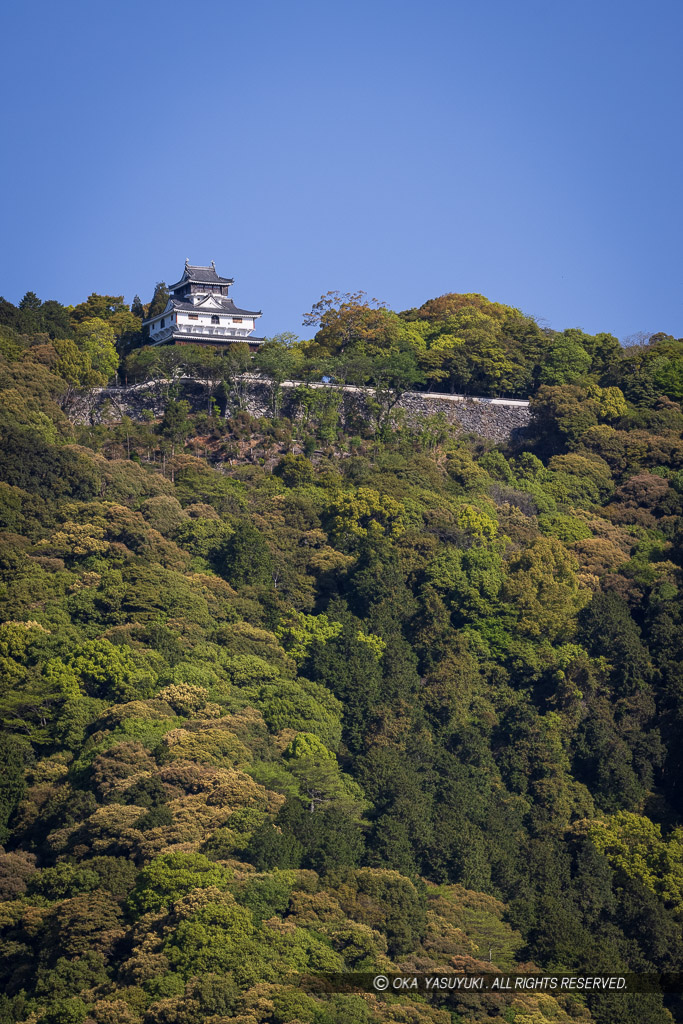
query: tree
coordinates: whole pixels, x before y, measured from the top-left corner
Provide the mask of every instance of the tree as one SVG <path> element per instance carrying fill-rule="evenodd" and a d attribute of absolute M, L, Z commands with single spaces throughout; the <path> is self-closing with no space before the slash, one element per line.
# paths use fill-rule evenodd
<path fill-rule="evenodd" d="M 267 340 L 260 346 L 255 358 L 255 365 L 271 380 L 271 392 L 272 410 L 274 417 L 279 415 L 281 400 L 281 387 L 283 382 L 288 379 L 295 379 L 303 363 L 303 355 L 300 349 L 292 346 L 295 335 L 280 335 Z"/>
<path fill-rule="evenodd" d="M 544 363 L 541 368 L 540 379 L 543 384 L 554 385 L 577 384 L 584 378 L 591 368 L 591 358 L 587 351 L 571 336 L 573 332 L 568 331 L 561 335 L 556 336 Z"/>
<path fill-rule="evenodd" d="M 209 973 L 236 977 L 245 985 L 252 978 L 252 983 L 263 978 L 265 965 L 262 960 L 263 945 L 254 940 L 254 926 L 251 912 L 238 904 L 230 893 L 214 890 L 206 892 L 206 897 L 198 899 L 189 896 L 177 906 L 173 929 L 164 943 L 164 950 L 172 967 L 186 978 L 202 977 Z"/>
<path fill-rule="evenodd" d="M 589 788 L 599 809 L 610 812 L 625 808 L 632 809 L 640 807 L 648 789 L 648 780 L 640 778 L 635 766 L 633 753 L 626 738 L 622 736 L 614 718 L 614 709 L 607 698 L 593 698 L 587 701 L 587 715 L 580 723 L 573 746 L 573 772 L 576 778 Z"/>
<path fill-rule="evenodd" d="M 522 632 L 533 637 L 547 636 L 553 642 L 569 639 L 575 630 L 577 614 L 586 601 L 586 595 L 581 591 L 577 575 L 578 566 L 572 555 L 568 553 L 561 543 L 553 538 L 540 538 L 518 556 L 510 562 L 503 590 L 503 597 Z"/>
<path fill-rule="evenodd" d="M 171 442 L 171 454 L 175 454 L 176 445 L 181 445 L 193 431 L 193 425 L 188 415 L 190 407 L 188 401 L 171 399 L 166 406 L 163 419 L 159 428 L 160 434 Z"/>
<path fill-rule="evenodd" d="M 344 911 L 353 919 L 379 929 L 387 936 L 389 951 L 392 956 L 414 949 L 426 931 L 427 927 L 425 899 L 412 882 L 395 871 L 370 868 L 361 868 L 353 873 L 347 891 L 340 895 Z"/>
<path fill-rule="evenodd" d="M 20 331 L 20 313 L 17 307 L 3 297 L 0 297 L 0 324 L 11 329 L 13 331 Z"/>
<path fill-rule="evenodd" d="M 153 860 L 140 874 L 128 902 L 132 911 L 139 914 L 165 907 L 169 907 L 171 903 L 194 890 L 210 887 L 214 889 L 226 889 L 232 877 L 231 871 L 211 861 L 204 854 L 190 853 L 173 853 L 163 855 Z"/>
<path fill-rule="evenodd" d="M 310 732 L 319 737 L 326 746 L 333 750 L 338 749 L 341 738 L 341 722 L 342 706 L 329 690 L 318 683 L 301 678 L 296 681 L 278 678 L 266 681 L 259 688 L 258 699 L 255 703 L 271 731 L 275 732 L 285 729 Z"/>
<path fill-rule="evenodd" d="M 79 645 L 73 646 L 64 663 L 56 661 L 47 663 L 57 673 L 61 665 L 65 665 L 75 676 L 88 695 L 118 700 L 128 700 L 150 695 L 156 680 L 145 661 L 138 653 L 137 657 L 128 647 L 115 645 L 103 638 L 98 640 L 86 641 Z"/>
<path fill-rule="evenodd" d="M 302 865 L 323 875 L 335 870 L 357 865 L 362 861 L 364 849 L 363 834 L 359 823 L 344 806 L 329 806 L 320 808 L 315 814 L 305 814 L 298 835 L 303 847 Z"/>
<path fill-rule="evenodd" d="M 71 320 L 75 325 L 94 318 L 108 321 L 114 316 L 122 312 L 129 312 L 123 296 L 117 296 L 101 295 L 97 293 L 91 293 L 87 300 L 74 307 L 71 313 Z"/>
<path fill-rule="evenodd" d="M 406 392 L 424 383 L 425 377 L 418 365 L 416 357 L 411 351 L 405 349 L 389 356 L 380 357 L 373 360 L 370 371 L 370 379 L 374 387 L 374 394 L 368 398 L 369 407 L 375 418 L 378 430 L 380 434 L 387 430 L 392 411 Z"/>
<path fill-rule="evenodd" d="M 26 748 L 18 738 L 9 735 L 0 737 L 0 844 L 5 844 L 10 834 L 8 823 L 25 790 L 24 768 L 28 752 Z"/>
<path fill-rule="evenodd" d="M 552 386 L 543 385 L 531 401 L 530 408 L 532 416 L 532 425 L 545 448 L 556 451 L 558 447 L 575 444 L 586 431 L 598 424 L 600 405 L 598 400 L 589 396 L 587 391 L 576 385 Z"/>
<path fill-rule="evenodd" d="M 74 341 L 68 338 L 54 340 L 53 345 L 58 358 L 54 368 L 55 372 L 72 386 L 79 388 L 84 388 L 103 383 L 101 375 L 93 370 L 91 359 L 88 353 L 80 350 Z"/>
<path fill-rule="evenodd" d="M 303 667 L 306 675 L 322 684 L 341 702 L 343 709 L 343 734 L 346 745 L 354 752 L 362 748 L 364 735 L 372 727 L 380 697 L 382 673 L 377 657 L 368 644 L 359 639 L 358 620 L 349 619 L 343 625 L 342 632 L 323 641 L 319 639 L 311 644 L 307 661 Z"/>
<path fill-rule="evenodd" d="M 292 832 L 285 828 L 266 822 L 254 832 L 244 852 L 244 857 L 248 862 L 253 864 L 257 871 L 271 870 L 275 868 L 285 869 L 290 868 L 298 868 L 301 863 L 303 852 L 303 845 Z"/>
<path fill-rule="evenodd" d="M 117 348 L 122 356 L 132 348 L 143 340 L 141 319 L 126 308 L 110 316 L 108 322 L 114 331 Z"/>
<path fill-rule="evenodd" d="M 225 547 L 232 533 L 231 528 L 218 518 L 201 518 L 188 518 L 177 527 L 174 533 L 174 541 L 195 556 L 204 559 L 213 564 L 220 566 L 225 553 Z"/>
<path fill-rule="evenodd" d="M 106 321 L 99 318 L 84 319 L 74 329 L 74 340 L 78 349 L 88 357 L 94 375 L 100 384 L 105 384 L 113 376 L 117 369 L 119 360 L 115 345 L 115 336 L 114 329 Z"/>
<path fill-rule="evenodd" d="M 68 447 L 61 447 L 48 443 L 35 431 L 12 427 L 7 424 L 2 429 L 3 442 L 0 446 L 0 472 L 4 481 L 34 494 L 56 497 L 69 495 L 75 498 L 86 500 L 94 495 L 99 488 L 100 480 L 98 471 L 93 461 Z"/>
<path fill-rule="evenodd" d="M 87 1016 L 87 1007 L 85 1002 L 79 997 L 66 997 L 68 998 L 57 999 L 53 1004 L 39 1019 L 39 1024 L 82 1024 L 85 1020 Z"/>
<path fill-rule="evenodd" d="M 307 326 L 319 326 L 315 339 L 318 346 L 331 354 L 342 355 L 349 347 L 362 347 L 368 343 L 376 343 L 384 337 L 386 324 L 383 315 L 385 307 L 375 299 L 368 300 L 364 292 L 342 293 L 332 290 L 321 297 L 308 313 L 303 314 L 303 323 Z"/>
<path fill-rule="evenodd" d="M 523 373 L 522 367 L 515 364 L 506 350 L 498 323 L 492 318 L 480 313 L 470 313 L 463 310 L 458 316 L 449 319 L 449 330 L 457 337 L 463 339 L 469 370 L 469 393 L 495 394 L 515 391 L 518 379 Z"/>
<path fill-rule="evenodd" d="M 512 314 L 520 315 L 519 310 L 499 303 L 492 302 L 484 296 L 478 293 L 447 293 L 435 298 L 428 300 L 421 307 L 401 312 L 401 317 L 409 321 L 421 319 L 431 322 L 437 322 L 443 321 L 463 310 L 481 312 L 493 319 L 502 321 Z"/>
<path fill-rule="evenodd" d="M 71 320 L 68 309 L 58 302 L 54 300 L 47 300 L 42 304 L 41 311 L 42 328 L 52 339 L 59 338 L 69 338 L 72 332 L 71 325 Z"/>
<path fill-rule="evenodd" d="M 157 316 L 165 310 L 169 300 L 169 293 L 165 282 L 161 281 L 156 284 L 152 299 L 148 308 L 147 319 Z"/>
<path fill-rule="evenodd" d="M 359 487 L 356 493 L 342 492 L 330 501 L 327 512 L 327 518 L 331 537 L 335 543 L 346 543 L 350 540 L 362 538 L 398 537 L 404 530 L 404 507 L 390 495 L 382 495 L 373 488 Z"/>
<path fill-rule="evenodd" d="M 590 653 L 606 658 L 611 666 L 611 679 L 615 692 L 621 695 L 631 695 L 647 687 L 652 674 L 652 667 L 648 652 L 640 637 L 640 632 L 630 613 L 627 603 L 617 593 L 596 593 L 580 617 L 580 635 Z"/>
<path fill-rule="evenodd" d="M 654 384 L 659 393 L 680 402 L 683 397 L 683 345 L 679 342 L 676 346 L 670 345 L 668 352 L 657 353 L 648 363 Z"/>
<path fill-rule="evenodd" d="M 38 333 L 42 328 L 42 303 L 34 291 L 28 291 L 19 303 L 19 308 L 20 314 L 19 318 L 20 328 L 24 333 L 31 334 Z"/>
<path fill-rule="evenodd" d="M 273 560 L 271 552 L 260 531 L 249 522 L 241 521 L 236 524 L 233 533 L 225 546 L 222 567 L 223 574 L 228 581 L 235 586 L 270 583 L 273 566 Z"/>
<path fill-rule="evenodd" d="M 597 850 L 604 854 L 612 867 L 622 874 L 640 881 L 647 888 L 675 910 L 683 908 L 683 828 L 674 829 L 666 841 L 662 836 L 661 827 L 646 817 L 620 810 L 616 815 L 605 821 L 596 821 L 591 824 L 589 835 Z"/>
<path fill-rule="evenodd" d="M 440 335 L 434 340 L 429 348 L 419 353 L 418 360 L 429 385 L 438 389 L 440 385 L 447 384 L 450 392 L 454 393 L 456 388 L 464 392 L 468 390 L 472 369 L 467 357 L 466 345 L 463 339 L 445 333 Z"/>
<path fill-rule="evenodd" d="M 498 601 L 504 579 L 502 558 L 498 552 L 479 548 L 464 550 L 451 547 L 437 555 L 425 568 L 427 583 L 445 598 L 458 625 L 494 615 L 498 609 Z"/>
<path fill-rule="evenodd" d="M 359 786 L 341 772 L 335 756 L 316 735 L 309 733 L 299 733 L 286 749 L 283 756 L 287 762 L 288 769 L 298 781 L 301 793 L 307 804 L 309 812 L 313 814 L 323 807 L 333 804 L 351 815 L 360 808 L 364 799 Z"/>
<path fill-rule="evenodd" d="M 273 469 L 273 473 L 281 478 L 287 487 L 300 487 L 311 483 L 314 477 L 314 469 L 312 463 L 302 455 L 296 455 L 288 452 Z"/>
<path fill-rule="evenodd" d="M 601 379 L 610 373 L 612 367 L 619 362 L 623 355 L 623 349 L 618 339 L 611 334 L 603 332 L 593 336 L 587 335 L 577 330 L 569 330 L 564 332 L 565 336 L 573 336 L 591 357 L 591 373 L 597 376 Z"/>
<path fill-rule="evenodd" d="M 251 383 L 247 376 L 252 362 L 252 355 L 246 343 L 236 343 L 228 346 L 218 362 L 218 373 L 222 381 L 226 399 L 230 403 L 233 398 L 238 409 L 243 409 L 246 404 L 247 391 Z"/>

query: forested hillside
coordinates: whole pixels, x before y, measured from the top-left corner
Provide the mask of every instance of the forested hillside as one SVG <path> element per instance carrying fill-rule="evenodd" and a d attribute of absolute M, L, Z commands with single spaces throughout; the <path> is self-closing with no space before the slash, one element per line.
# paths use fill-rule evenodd
<path fill-rule="evenodd" d="M 683 342 L 662 333 L 626 350 L 610 335 L 544 329 L 517 309 L 454 293 L 398 315 L 358 296 L 327 296 L 309 313 L 312 340 L 279 337 L 265 344 L 253 365 L 242 345 L 221 356 L 203 350 L 140 348 L 142 305 L 96 294 L 73 309 L 31 298 L 17 307 L 0 301 L 0 635 L 2 736 L 0 740 L 0 1024 L 469 1024 L 493 1020 L 515 1024 L 662 1024 L 683 1019 L 680 996 L 606 994 L 451 994 L 441 1001 L 367 993 L 316 993 L 297 984 L 297 975 L 323 972 L 531 968 L 642 973 L 680 970 L 683 959 L 683 635 L 680 595 L 683 550 Z M 393 409 L 395 394 L 408 387 L 531 396 L 532 426 L 525 441 L 504 449 L 454 430 L 438 415 L 410 426 Z M 105 382 L 119 378 L 167 375 L 165 415 L 74 427 L 64 412 L 73 391 Z M 338 393 L 305 387 L 322 375 L 377 387 L 370 420 L 341 426 Z M 240 374 L 253 367 L 272 381 L 272 418 L 256 420 L 240 407 Z M 206 411 L 192 415 L 171 382 L 182 370 L 211 377 Z M 297 418 L 280 416 L 279 384 L 291 376 L 302 380 Z"/>

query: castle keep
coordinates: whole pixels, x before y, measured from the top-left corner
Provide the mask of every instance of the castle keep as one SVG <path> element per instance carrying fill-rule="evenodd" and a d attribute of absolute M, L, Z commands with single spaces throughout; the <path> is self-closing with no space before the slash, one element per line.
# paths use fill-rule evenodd
<path fill-rule="evenodd" d="M 212 260 L 211 266 L 193 266 L 186 260 L 183 274 L 180 280 L 169 288 L 169 301 L 164 311 L 142 323 L 148 330 L 150 345 L 173 344 L 194 344 L 218 347 L 236 343 L 246 343 L 254 352 L 264 339 L 254 337 L 255 321 L 262 315 L 260 311 L 252 311 L 238 308 L 228 294 L 234 279 L 219 277 Z"/>

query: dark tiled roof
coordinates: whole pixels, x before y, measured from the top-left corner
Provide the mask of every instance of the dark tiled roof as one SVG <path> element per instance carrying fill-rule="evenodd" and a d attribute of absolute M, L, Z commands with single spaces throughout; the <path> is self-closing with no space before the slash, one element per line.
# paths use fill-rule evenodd
<path fill-rule="evenodd" d="M 196 266 L 192 266 L 186 263 L 183 275 L 179 282 L 168 287 L 170 292 L 187 282 L 229 285 L 233 284 L 233 279 L 220 277 L 217 273 L 213 265 L 208 267 Z"/>
<path fill-rule="evenodd" d="M 217 306 L 205 304 L 195 304 L 172 298 L 171 303 L 173 309 L 191 312 L 195 313 L 202 312 L 206 314 L 215 313 L 221 313 L 225 315 L 242 316 L 257 316 L 261 315 L 261 311 L 252 311 L 246 310 L 236 307 L 232 299 L 224 296 L 214 295 L 211 297 Z"/>

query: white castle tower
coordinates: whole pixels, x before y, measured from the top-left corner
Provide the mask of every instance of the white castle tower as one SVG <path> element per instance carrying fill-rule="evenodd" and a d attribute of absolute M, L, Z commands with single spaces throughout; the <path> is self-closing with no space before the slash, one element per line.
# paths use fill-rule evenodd
<path fill-rule="evenodd" d="M 186 259 L 183 275 L 177 283 L 169 287 L 169 301 L 163 312 L 142 322 L 148 329 L 150 345 L 171 344 L 190 344 L 209 345 L 213 347 L 241 342 L 246 343 L 255 351 L 264 339 L 252 337 L 256 319 L 262 315 L 260 311 L 249 311 L 237 307 L 228 295 L 228 290 L 235 280 L 221 277 L 217 274 L 213 261 L 209 267 L 190 265 Z"/>

